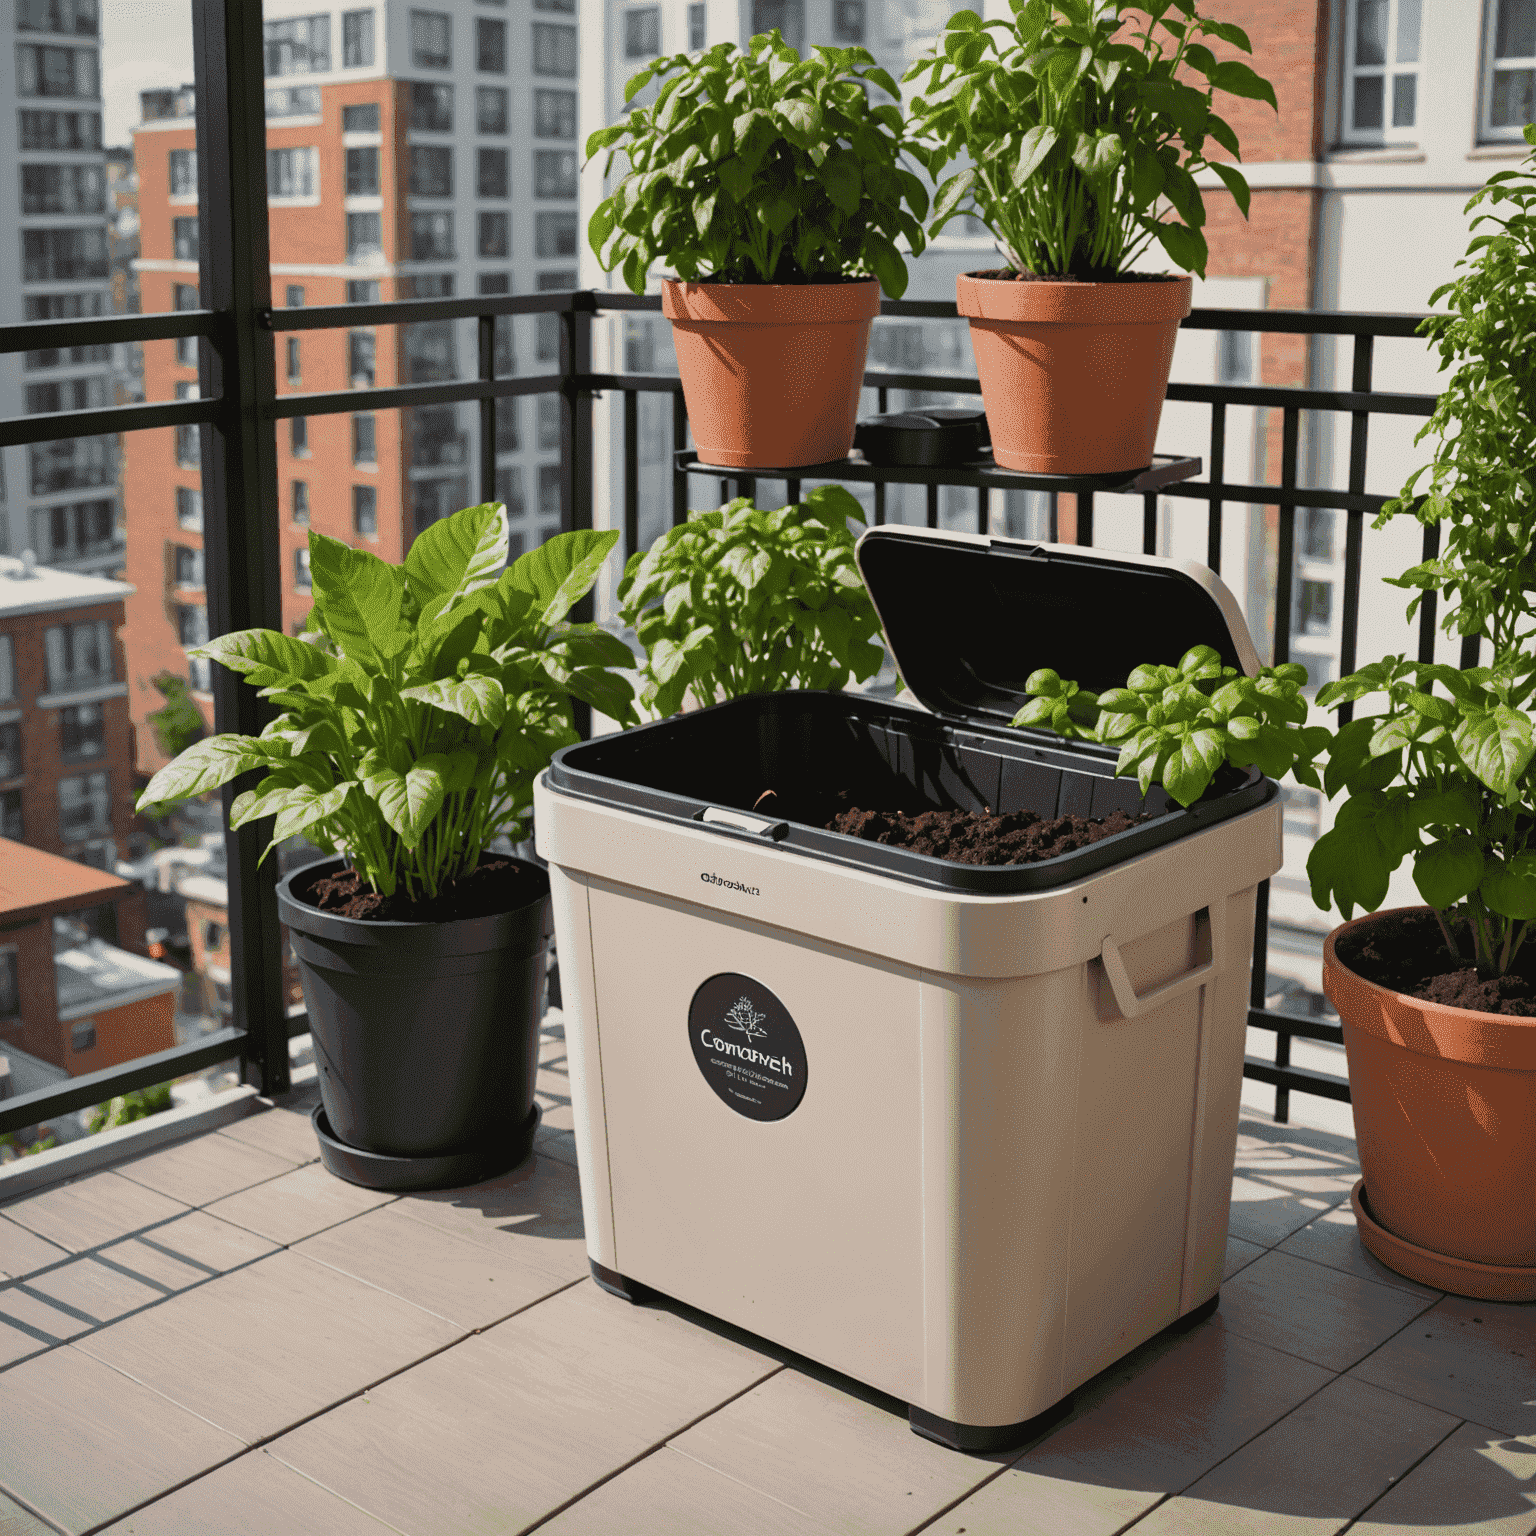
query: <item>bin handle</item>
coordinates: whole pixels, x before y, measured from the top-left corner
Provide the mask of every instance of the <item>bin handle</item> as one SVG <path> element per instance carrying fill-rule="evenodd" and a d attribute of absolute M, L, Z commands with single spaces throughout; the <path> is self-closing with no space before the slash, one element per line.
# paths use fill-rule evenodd
<path fill-rule="evenodd" d="M 1137 1017 L 1191 991 L 1214 976 L 1221 951 L 1221 903 L 1213 903 L 1202 910 L 1206 918 L 1211 952 L 1210 959 L 1145 993 L 1138 994 L 1132 985 L 1117 943 L 1111 935 L 1102 940 L 1100 958 L 1120 1013 L 1127 1018 Z"/>

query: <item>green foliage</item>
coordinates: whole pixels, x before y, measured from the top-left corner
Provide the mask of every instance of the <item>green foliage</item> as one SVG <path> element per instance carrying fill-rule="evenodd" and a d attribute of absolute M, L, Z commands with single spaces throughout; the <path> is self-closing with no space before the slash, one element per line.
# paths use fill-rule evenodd
<path fill-rule="evenodd" d="M 88 1133 L 94 1134 L 139 1120 L 170 1109 L 172 1105 L 171 1083 L 162 1083 L 120 1095 L 94 1109 L 88 1124 Z"/>
<path fill-rule="evenodd" d="M 167 757 L 175 757 L 208 733 L 202 713 L 193 699 L 186 679 L 168 671 L 164 671 L 152 678 L 152 683 L 166 701 L 164 706 L 146 717 L 160 751 Z"/>
<path fill-rule="evenodd" d="M 1530 156 L 1516 169 L 1499 172 L 1465 204 L 1466 213 L 1487 202 L 1502 210 L 1478 214 L 1469 227 L 1493 226 L 1473 238 L 1458 265 L 1463 275 L 1432 293 L 1431 305 L 1446 299 L 1448 312 L 1430 315 L 1419 329 L 1435 343 L 1443 368 L 1450 369 L 1433 414 L 1415 439 L 1436 439 L 1436 457 L 1409 477 L 1401 496 L 1385 505 L 1375 526 L 1407 511 L 1443 529 L 1440 556 L 1410 569 L 1393 584 L 1418 591 L 1407 611 L 1411 618 L 1424 591 L 1439 591 L 1449 599 L 1443 625 L 1448 633 L 1489 636 L 1497 652 L 1508 648 L 1536 614 L 1536 505 L 1531 478 L 1536 459 L 1536 247 L 1536 156 Z M 1536 145 L 1536 124 L 1525 128 L 1526 143 Z M 1418 483 L 1428 471 L 1428 489 L 1420 496 Z"/>
<path fill-rule="evenodd" d="M 620 268 L 631 291 L 643 294 L 652 263 L 663 259 L 682 279 L 745 283 L 799 283 L 835 277 L 877 277 L 889 297 L 901 297 L 908 273 L 898 240 L 921 253 L 929 199 L 924 182 L 903 163 L 903 149 L 926 165 L 927 151 L 906 141 L 897 85 L 864 48 L 818 48 L 805 60 L 774 31 L 753 38 L 745 53 L 726 43 L 694 56 L 682 54 L 656 59 L 628 81 L 626 102 L 653 79 L 665 79 L 653 107 L 632 107 L 625 121 L 589 136 L 587 160 L 607 148 L 609 170 L 619 150 L 628 159 L 624 178 L 591 216 L 588 241 L 606 271 Z M 873 105 L 874 93 L 885 92 L 894 100 Z"/>
<path fill-rule="evenodd" d="M 617 672 L 634 666 L 629 648 L 596 625 L 568 622 L 569 610 L 591 587 L 618 534 L 581 532 L 560 535 L 506 567 L 508 537 L 505 507 L 488 503 L 459 512 L 418 534 L 402 567 L 312 531 L 309 540 L 314 597 L 310 634 L 301 639 L 262 629 L 226 634 L 193 652 L 240 673 L 281 711 L 257 738 L 225 733 L 198 741 L 153 777 L 140 799 L 140 811 L 194 797 L 254 770 L 262 777 L 232 802 L 231 825 L 275 816 L 269 847 L 299 833 L 326 851 L 340 850 L 378 893 L 419 899 L 476 865 L 486 844 L 504 831 L 519 838 L 531 808 L 533 782 L 556 749 L 575 740 L 570 700 L 581 700 L 624 724 L 633 721 L 633 690 Z"/>
<path fill-rule="evenodd" d="M 700 705 L 747 694 L 797 687 L 820 689 L 843 688 L 851 676 L 863 680 L 875 675 L 882 658 L 879 622 L 854 559 L 854 537 L 848 523 L 863 521 L 861 504 L 842 486 L 828 485 L 812 490 L 802 502 L 772 511 L 757 510 L 749 498 L 739 498 L 713 511 L 696 511 L 643 554 L 631 557 L 619 588 L 621 617 L 634 627 L 647 652 L 643 701 L 663 717 L 678 710 L 689 691 Z"/>
<path fill-rule="evenodd" d="M 1013 19 L 984 21 L 973 9 L 955 12 L 934 51 L 912 65 L 904 80 L 927 77 L 911 116 L 935 140 L 934 175 L 956 157 L 967 161 L 935 194 L 931 235 L 957 214 L 972 212 L 988 226 L 1020 271 L 1093 280 L 1117 275 L 1156 240 L 1176 267 L 1205 275 L 1204 204 L 1194 174 L 1209 167 L 1223 180 L 1246 218 L 1250 191 L 1235 165 L 1205 158 L 1208 139 L 1238 158 L 1238 141 L 1230 126 L 1212 110 L 1216 91 L 1277 105 L 1272 87 L 1241 61 L 1218 59 L 1201 39 L 1209 38 L 1252 53 L 1242 28 L 1198 15 L 1192 0 L 1076 0 L 1012 0 Z M 1204 77 L 1203 90 L 1178 77 L 1181 72 Z M 1158 216 L 1164 201 L 1182 223 Z"/>
<path fill-rule="evenodd" d="M 1125 686 L 1096 695 L 1044 668 L 1025 681 L 1030 700 L 1011 723 L 1049 729 L 1069 737 L 1121 746 L 1116 774 L 1136 773 L 1142 793 L 1158 783 L 1185 808 L 1201 797 L 1222 765 L 1246 768 L 1255 764 L 1275 779 L 1290 771 L 1303 784 L 1318 785 L 1314 760 L 1330 739 L 1326 728 L 1305 726 L 1308 705 L 1299 693 L 1307 678 L 1306 669 L 1295 663 L 1263 668 L 1253 678 L 1223 664 L 1214 648 L 1202 645 L 1190 649 L 1176 666 L 1143 664 L 1132 671 Z"/>
<path fill-rule="evenodd" d="M 50 1129 L 44 1128 L 44 1135 L 24 1147 L 15 1135 L 8 1133 L 0 1136 L 0 1162 L 8 1161 L 12 1157 L 32 1156 L 51 1149 L 58 1145 L 57 1138 Z"/>

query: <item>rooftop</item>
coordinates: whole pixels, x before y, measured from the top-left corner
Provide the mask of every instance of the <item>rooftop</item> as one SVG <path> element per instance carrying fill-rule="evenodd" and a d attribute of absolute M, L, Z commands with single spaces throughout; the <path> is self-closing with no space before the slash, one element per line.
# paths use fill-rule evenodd
<path fill-rule="evenodd" d="M 22 559 L 0 556 L 0 619 L 28 613 L 86 607 L 121 601 L 135 590 L 127 583 L 29 563 Z"/>
<path fill-rule="evenodd" d="M 82 945 L 59 952 L 54 957 L 59 1018 L 66 1021 L 165 993 L 179 987 L 183 974 L 176 967 L 132 953 L 94 937 Z"/>
<path fill-rule="evenodd" d="M 0 917 L 8 925 L 19 924 L 115 900 L 135 889 L 128 881 L 91 866 L 13 840 L 0 838 Z M 5 593 L 0 581 L 0 599 Z"/>
<path fill-rule="evenodd" d="M 598 1291 L 587 1275 L 561 1015 L 550 1011 L 541 1044 L 541 1125 L 533 1158 L 509 1176 L 467 1190 L 393 1198 L 336 1181 L 315 1161 L 311 1085 L 202 1135 L 123 1161 L 0 1206 L 0 1394 L 10 1406 L 0 1444 L 0 1530 L 154 1536 L 292 1532 L 432 1536 L 519 1532 L 785 1536 L 932 1531 L 937 1536 L 1115 1536 L 1241 1532 L 1528 1536 L 1536 1524 L 1536 1308 L 1471 1302 L 1424 1289 L 1376 1265 L 1357 1241 L 1347 1195 L 1358 1174 L 1352 1140 L 1250 1117 L 1240 1127 L 1225 1283 L 1218 1313 L 1186 1335 L 1152 1341 L 1078 1391 L 1071 1416 L 1021 1453 L 963 1456 L 914 1437 L 899 1404 L 670 1301 L 635 1308 Z"/>

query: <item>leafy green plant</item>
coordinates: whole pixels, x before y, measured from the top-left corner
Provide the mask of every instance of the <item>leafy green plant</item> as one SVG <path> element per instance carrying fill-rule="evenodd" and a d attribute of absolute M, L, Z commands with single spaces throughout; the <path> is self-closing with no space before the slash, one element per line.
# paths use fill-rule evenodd
<path fill-rule="evenodd" d="M 1319 785 L 1314 760 L 1331 739 L 1326 727 L 1306 727 L 1307 705 L 1300 692 L 1307 679 L 1306 668 L 1294 663 L 1264 668 L 1251 677 L 1223 664 L 1215 649 L 1202 645 L 1189 649 L 1177 665 L 1140 665 L 1130 673 L 1125 686 L 1096 695 L 1044 668 L 1025 681 L 1030 700 L 1013 719 L 1013 725 L 1049 728 L 1067 737 L 1121 746 L 1116 774 L 1136 773 L 1143 795 L 1156 782 L 1186 808 L 1203 795 L 1215 775 L 1225 764 L 1242 769 L 1256 764 L 1272 778 L 1291 772 L 1302 784 Z"/>
<path fill-rule="evenodd" d="M 1115 276 L 1156 239 L 1175 266 L 1205 275 L 1204 205 L 1194 174 L 1213 169 L 1247 217 L 1250 189 L 1235 164 L 1205 158 L 1207 139 L 1240 159 L 1237 135 L 1213 109 L 1215 91 L 1277 104 L 1272 86 L 1239 60 L 1219 60 L 1201 38 L 1212 38 L 1252 53 L 1242 28 L 1198 15 L 1194 0 L 1048 0 L 1012 0 L 1013 19 L 985 21 L 972 9 L 955 12 L 934 52 L 912 64 L 904 80 L 927 79 L 911 106 L 912 120 L 936 140 L 933 173 L 962 154 L 970 162 L 941 185 L 934 199 L 932 235 L 959 213 L 973 213 L 986 224 L 1019 271 L 1092 280 Z M 1159 200 L 1165 200 L 1183 222 L 1162 218 Z M 1179 77 L 1192 72 L 1205 78 L 1204 90 Z"/>
<path fill-rule="evenodd" d="M 139 1120 L 168 1110 L 173 1106 L 171 1084 L 166 1082 L 117 1096 L 93 1109 L 87 1128 L 90 1135 Z"/>
<path fill-rule="evenodd" d="M 739 498 L 715 510 L 693 512 L 643 554 L 632 555 L 618 590 L 621 617 L 634 627 L 647 653 L 642 701 L 662 716 L 677 712 L 689 692 L 698 703 L 793 687 L 831 689 L 874 676 L 883 658 L 878 618 L 854 559 L 854 535 L 848 524 L 864 520 L 863 508 L 843 486 L 825 485 L 812 490 L 801 502 L 772 511 L 758 510 L 749 498 Z"/>
<path fill-rule="evenodd" d="M 159 749 L 166 757 L 174 757 L 208 733 L 204 718 L 192 696 L 187 679 L 168 671 L 163 671 L 151 679 L 153 685 L 166 701 L 163 707 L 145 717 Z"/>
<path fill-rule="evenodd" d="M 900 298 L 907 285 L 906 263 L 896 241 L 906 239 L 913 255 L 924 249 L 928 194 L 924 181 L 903 163 L 904 150 L 926 165 L 927 152 L 907 142 L 896 84 L 864 48 L 818 48 L 805 60 L 774 31 L 752 38 L 745 52 L 723 43 L 701 54 L 665 56 L 650 63 L 627 83 L 626 102 L 653 79 L 664 79 L 653 107 L 632 107 L 625 121 L 592 133 L 586 145 L 587 160 L 608 149 L 606 176 L 620 150 L 628 161 L 624 177 L 589 220 L 589 243 L 606 271 L 620 267 L 629 289 L 643 294 L 651 265 L 661 258 L 684 280 L 738 283 L 802 283 L 873 275 L 891 298 Z M 873 105 L 873 91 L 886 92 L 894 100 Z"/>
<path fill-rule="evenodd" d="M 563 533 L 506 567 L 508 537 L 505 507 L 488 503 L 456 513 L 418 534 L 401 567 L 310 530 L 309 541 L 314 602 L 307 639 L 254 629 L 221 636 L 193 652 L 239 672 L 282 712 L 256 737 L 222 733 L 196 743 L 154 776 L 140 798 L 140 811 L 206 793 L 253 769 L 265 776 L 232 802 L 232 826 L 276 815 L 270 847 L 299 833 L 326 851 L 344 850 L 350 865 L 381 895 L 422 899 L 476 865 L 486 844 L 503 832 L 520 838 L 531 807 L 533 781 L 557 748 L 576 740 L 570 700 L 580 699 L 625 724 L 633 720 L 633 689 L 618 672 L 635 664 L 627 645 L 595 625 L 568 621 L 569 610 L 589 591 L 617 533 Z"/>

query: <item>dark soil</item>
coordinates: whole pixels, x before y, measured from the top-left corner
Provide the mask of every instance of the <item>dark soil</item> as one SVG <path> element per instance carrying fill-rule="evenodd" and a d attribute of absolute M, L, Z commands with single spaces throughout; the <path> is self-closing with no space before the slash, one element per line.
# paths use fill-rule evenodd
<path fill-rule="evenodd" d="M 850 806 L 825 823 L 825 829 L 910 850 L 955 863 L 994 866 L 1035 863 L 1077 850 L 1150 820 L 1150 816 L 1131 817 L 1121 810 L 1093 820 L 1074 815 L 1046 819 L 1029 810 L 1001 814 L 932 810 L 916 813 L 865 810 Z"/>
<path fill-rule="evenodd" d="M 495 915 L 520 908 L 542 895 L 543 884 L 537 873 L 507 857 L 489 856 L 475 870 L 448 884 L 436 898 L 414 902 L 398 891 L 391 899 L 379 895 L 354 871 L 346 869 L 316 881 L 306 890 L 296 889 L 295 894 L 323 912 L 363 920 L 425 922 L 444 922 Z"/>
<path fill-rule="evenodd" d="M 1430 911 L 1379 916 L 1336 941 L 1336 954 L 1343 965 L 1376 984 L 1427 1001 L 1477 1011 L 1536 1018 L 1536 950 L 1529 943 L 1520 950 L 1509 975 L 1483 979 L 1469 960 L 1473 945 L 1465 927 L 1452 931 L 1462 955 L 1454 956 L 1447 948 L 1438 922 Z"/>
<path fill-rule="evenodd" d="M 1007 267 L 973 272 L 965 275 L 973 278 L 985 280 L 1032 282 L 1036 281 L 1064 283 L 1161 283 L 1179 280 L 1175 274 L 1155 274 L 1136 272 L 1125 272 L 1093 278 L 1082 278 L 1074 276 L 1035 273 Z"/>

